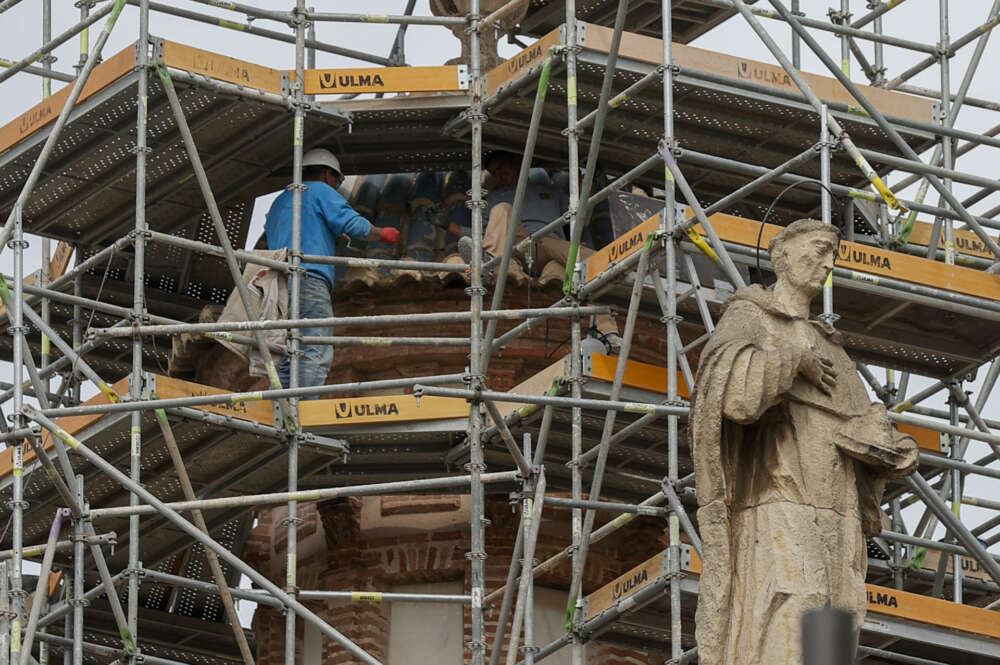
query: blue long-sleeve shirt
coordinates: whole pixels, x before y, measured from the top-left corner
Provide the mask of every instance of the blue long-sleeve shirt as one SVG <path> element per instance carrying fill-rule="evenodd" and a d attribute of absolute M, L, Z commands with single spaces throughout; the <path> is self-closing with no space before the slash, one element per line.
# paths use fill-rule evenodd
<path fill-rule="evenodd" d="M 302 194 L 301 246 L 304 254 L 335 256 L 337 239 L 343 234 L 359 240 L 366 240 L 372 229 L 371 223 L 354 210 L 343 196 L 332 187 L 322 181 L 308 181 L 306 190 Z M 292 221 L 293 191 L 285 191 L 276 198 L 266 216 L 265 232 L 269 249 L 292 248 Z M 332 291 L 334 283 L 334 266 L 310 263 L 302 263 L 303 267 L 310 273 L 325 279 Z"/>

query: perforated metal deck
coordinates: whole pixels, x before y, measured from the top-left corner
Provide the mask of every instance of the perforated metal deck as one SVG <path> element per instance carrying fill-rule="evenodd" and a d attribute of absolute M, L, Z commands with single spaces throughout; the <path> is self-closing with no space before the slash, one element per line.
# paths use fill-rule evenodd
<path fill-rule="evenodd" d="M 206 422 L 193 416 L 170 415 L 171 424 L 193 485 L 198 495 L 213 498 L 280 491 L 287 485 L 286 448 L 279 440 L 220 422 Z M 141 558 L 146 566 L 178 574 L 183 570 L 195 578 L 206 579 L 207 571 L 199 546 L 191 553 L 191 539 L 158 515 L 141 518 Z M 107 461 L 127 471 L 131 444 L 131 415 L 125 412 L 72 418 L 59 423 Z M 183 500 L 182 492 L 153 411 L 145 411 L 142 420 L 141 480 L 148 490 L 163 501 Z M 24 542 L 39 543 L 45 540 L 55 509 L 64 504 L 34 456 L 26 456 L 24 494 L 30 506 L 24 517 Z M 69 452 L 75 473 L 85 475 L 86 500 L 95 508 L 128 504 L 128 494 L 117 482 L 105 476 L 79 456 Z M 206 516 L 210 529 L 228 545 L 241 546 L 247 525 L 247 507 L 209 511 Z M 149 376 L 161 397 L 213 394 L 221 391 L 163 377 Z M 237 410 L 214 407 L 196 408 L 196 412 L 230 414 L 237 422 L 266 423 L 274 406 L 261 403 Z M 301 447 L 299 473 L 304 477 L 335 461 L 333 448 Z M 128 518 L 103 518 L 94 522 L 96 531 L 117 531 L 120 545 L 127 543 Z M 217 601 L 192 593 L 184 592 L 192 613 L 218 616 Z M 10 453 L 9 448 L 0 461 L 5 476 L 0 481 L 0 495 L 11 496 Z M 127 549 L 120 546 L 108 562 L 114 571 L 127 566 Z M 149 607 L 160 608 L 154 585 L 146 592 L 153 594 Z M 128 380 L 121 380 L 115 387 L 121 394 L 128 391 Z M 8 519 L 10 508 L 5 504 L 0 511 L 0 520 Z"/>
<path fill-rule="evenodd" d="M 696 0 L 672 0 L 672 26 L 675 42 L 688 43 L 736 13 L 734 10 L 705 4 Z M 540 36 L 559 26 L 565 20 L 565 4 L 552 0 L 536 0 L 530 3 L 528 13 L 518 26 L 521 32 L 534 36 Z M 630 3 L 624 29 L 631 32 L 658 37 L 661 35 L 661 0 L 642 0 Z M 576 4 L 578 20 L 601 25 L 613 25 L 617 2 L 613 0 L 582 0 Z M 754 4 L 757 0 L 748 0 L 748 4 Z"/>
<path fill-rule="evenodd" d="M 775 167 L 817 143 L 819 136 L 819 117 L 780 67 L 677 44 L 673 53 L 680 70 L 674 81 L 675 135 L 679 148 L 769 168 Z M 519 152 L 524 144 L 542 62 L 551 47 L 563 41 L 556 29 L 488 74 L 484 142 L 490 146 Z M 663 134 L 662 83 L 658 80 L 618 103 L 608 116 L 600 154 L 601 169 L 610 174 L 623 174 L 654 153 Z M 567 88 L 561 59 L 553 64 L 536 151 L 536 163 L 565 168 Z M 611 29 L 596 25 L 580 24 L 577 91 L 581 119 L 596 107 L 607 64 Z M 895 155 L 896 149 L 874 122 L 854 113 L 855 102 L 831 78 L 806 74 L 807 79 L 859 146 Z M 626 32 L 623 36 L 612 89 L 614 96 L 656 70 L 662 58 L 661 40 Z M 683 164 L 683 170 L 703 205 L 712 203 L 750 180 L 745 175 Z M 933 106 L 928 100 L 862 86 L 863 91 L 884 113 L 903 121 L 931 123 Z M 815 189 L 799 188 L 785 194 L 771 219 L 806 217 L 819 205 Z M 830 164 L 834 183 L 863 188 L 869 184 L 845 153 L 835 153 Z M 784 185 L 763 186 L 730 212 L 760 217 Z M 903 125 L 899 133 L 918 153 L 934 144 L 932 133 Z M 818 158 L 793 170 L 796 174 L 819 178 Z M 652 168 L 640 182 L 662 187 L 662 171 Z M 467 123 L 454 121 L 448 131 L 465 138 Z M 581 132 L 581 156 L 586 154 L 592 124 Z M 872 163 L 881 174 L 892 169 L 884 164 Z"/>

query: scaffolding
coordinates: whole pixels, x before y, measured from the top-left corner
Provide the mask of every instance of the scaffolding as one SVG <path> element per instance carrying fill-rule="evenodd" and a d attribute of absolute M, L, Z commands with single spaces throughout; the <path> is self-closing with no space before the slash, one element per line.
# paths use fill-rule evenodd
<path fill-rule="evenodd" d="M 887 490 L 883 506 L 892 524 L 869 542 L 869 606 L 859 656 L 872 663 L 1000 663 L 1000 556 L 990 552 L 1000 518 L 971 525 L 961 505 L 1000 509 L 996 499 L 967 496 L 965 478 L 999 479 L 1000 425 L 984 410 L 1000 372 L 1000 294 L 997 207 L 975 215 L 969 209 L 1000 188 L 992 177 L 956 169 L 957 157 L 982 146 L 1000 148 L 996 127 L 978 134 L 955 126 L 963 106 L 999 111 L 998 102 L 968 96 L 1000 9 L 995 1 L 976 30 L 951 38 L 948 0 L 939 0 L 940 42 L 924 45 L 886 30 L 904 0 L 840 2 L 825 20 L 802 13 L 798 0 L 597 1 L 511 0 L 487 16 L 473 0 L 465 16 L 392 15 L 316 12 L 299 0 L 286 11 L 212 0 L 194 0 L 245 22 L 149 0 L 82 1 L 78 24 L 53 38 L 50 0 L 43 0 L 43 46 L 19 61 L 1 60 L 0 83 L 18 73 L 43 77 L 45 98 L 0 131 L 0 250 L 13 257 L 13 273 L 0 282 L 9 336 L 0 346 L 15 370 L 2 398 L 0 476 L 11 549 L 0 554 L 0 663 L 46 663 L 58 651 L 66 662 L 198 663 L 227 621 L 193 628 L 188 659 L 161 655 L 170 635 L 140 619 L 141 586 L 152 583 L 221 600 L 240 659 L 210 662 L 255 662 L 232 599 L 285 609 L 285 664 L 296 663 L 296 620 L 307 622 L 359 663 L 380 662 L 302 602 L 310 599 L 461 604 L 469 610 L 468 663 L 534 663 L 564 647 L 582 665 L 585 643 L 599 637 L 665 656 L 675 665 L 697 661 L 692 627 L 702 544 L 692 514 L 693 468 L 684 432 L 698 355 L 732 291 L 773 268 L 763 246 L 796 217 L 840 218 L 846 237 L 817 316 L 837 325 L 864 381 L 920 446 L 920 470 Z M 469 494 L 468 594 L 439 595 L 300 589 L 296 573 L 299 503 L 331 498 L 425 492 Z M 372 173 L 466 169 L 473 250 L 471 263 L 303 255 L 301 244 L 302 151 L 332 141 L 341 145 L 346 172 Z M 300 315 L 301 263 L 466 275 L 468 311 L 303 319 Z M 570 201 L 563 215 L 518 244 L 512 224 L 503 255 L 484 260 L 483 150 L 488 146 L 524 154 L 511 213 L 518 220 L 533 164 L 565 168 Z M 301 344 L 452 346 L 469 350 L 465 372 L 299 387 Z M 152 372 L 167 356 L 155 339 L 193 334 L 255 346 L 270 368 L 268 389 L 234 394 Z M 503 308 L 512 252 L 562 228 L 571 242 L 561 297 L 526 310 Z M 202 294 L 226 294 L 235 283 L 251 319 L 257 318 L 239 275 L 248 260 L 288 273 L 289 318 L 226 324 L 193 322 Z M 295 70 L 280 71 L 154 36 L 158 13 L 293 45 Z M 590 546 L 623 529 L 639 514 L 664 520 L 669 547 L 605 587 L 585 594 L 583 579 Z M 549 319 L 568 319 L 572 338 L 567 356 L 508 392 L 487 389 L 489 365 L 510 342 Z M 294 233 L 287 261 L 259 258 L 232 245 L 246 232 L 254 196 L 270 191 L 291 147 Z M 286 577 L 278 584 L 232 552 L 252 507 L 285 505 Z M 583 260 L 578 253 L 595 206 L 633 183 L 656 189 L 659 208 Z M 504 586 L 486 588 L 485 488 L 513 492 L 522 509 Z M 569 561 L 568 632 L 551 644 L 534 643 L 534 577 Z M 464 29 L 470 48 L 466 65 L 406 67 L 404 35 L 409 24 Z M 693 48 L 687 42 L 726 20 L 746 21 L 778 66 Z M 319 41 L 315 24 L 382 23 L 397 36 L 388 58 Z M 468 324 L 468 337 L 302 337 L 302 327 L 375 328 L 419 324 Z M 497 68 L 484 67 L 479 40 L 517 12 L 527 12 L 512 35 L 537 40 Z M 571 508 L 571 539 L 554 559 L 535 561 L 543 505 Z M 584 351 L 590 316 L 621 312 L 625 323 L 618 358 Z M 638 320 L 656 321 L 667 348 L 663 367 L 630 359 Z M 197 544 L 206 552 L 210 575 L 168 575 L 154 565 Z M 110 57 L 102 51 L 126 4 L 140 16 L 136 45 Z M 103 645 L 83 640 L 87 603 L 105 594 L 113 638 Z M 53 70 L 51 51 L 79 35 L 82 54 L 73 74 Z M 37 278 L 24 275 L 25 232 L 43 236 L 43 269 Z M 886 46 L 925 56 L 905 72 L 886 71 Z M 355 58 L 365 67 L 334 70 L 315 68 L 316 52 Z M 971 61 L 955 90 L 950 69 L 955 52 L 974 43 Z M 47 606 L 46 583 L 55 568 L 63 572 L 67 597 Z M 348 418 L 329 420 L 329 411 L 301 397 L 337 397 Z M 22 572 L 28 558 L 42 561 L 31 603 Z M 829 70 L 821 76 L 801 72 L 803 45 Z M 941 70 L 938 91 L 908 83 L 932 66 Z M 329 486 L 300 488 L 301 479 L 331 467 Z M 818 31 L 836 35 L 841 52 L 831 55 L 816 41 Z M 777 44 L 764 23 L 791 30 L 789 49 Z M 290 386 L 282 388 L 274 363 L 291 357 Z M 925 512 L 909 532 L 901 512 L 915 504 Z M 975 461 L 967 456 L 972 440 L 988 445 L 992 453 Z M 930 388 L 908 392 L 910 375 L 932 378 Z M 947 411 L 920 404 L 937 393 L 947 394 Z M 263 332 L 288 330 L 286 345 L 268 343 Z M 965 388 L 984 367 L 985 379 L 973 399 Z M 959 201 L 954 183 L 975 186 L 979 193 Z M 857 63 L 870 85 L 853 82 L 850 64 Z M 236 589 L 239 574 L 250 577 L 256 589 Z M 920 181 L 913 201 L 895 194 Z M 497 630 L 488 636 L 486 612 L 495 612 Z M 149 288 L 153 276 L 176 292 Z M 598 511 L 617 517 L 597 528 Z M 128 548 L 110 550 L 119 534 Z"/>

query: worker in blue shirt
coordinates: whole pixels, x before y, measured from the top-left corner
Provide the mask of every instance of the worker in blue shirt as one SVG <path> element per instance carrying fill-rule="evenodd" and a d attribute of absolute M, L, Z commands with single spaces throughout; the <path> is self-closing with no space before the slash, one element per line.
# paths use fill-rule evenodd
<path fill-rule="evenodd" d="M 337 189 L 344 179 L 338 158 L 329 150 L 318 148 L 307 151 L 303 158 L 303 183 L 306 187 L 301 196 L 301 249 L 304 254 L 335 256 L 338 237 L 345 234 L 353 239 L 398 243 L 400 235 L 399 229 L 376 227 L 354 210 Z M 331 293 L 334 286 L 334 265 L 302 263 L 305 272 L 300 282 L 299 317 L 307 319 L 329 318 L 333 316 Z M 292 248 L 292 223 L 293 191 L 287 190 L 277 197 L 267 214 L 265 228 L 268 249 Z M 299 387 L 324 386 L 333 358 L 333 347 L 328 345 L 302 345 L 299 367 Z M 286 355 L 279 364 L 278 371 L 283 387 L 289 387 L 290 358 Z M 333 327 L 308 327 L 300 329 L 303 336 L 333 336 Z"/>

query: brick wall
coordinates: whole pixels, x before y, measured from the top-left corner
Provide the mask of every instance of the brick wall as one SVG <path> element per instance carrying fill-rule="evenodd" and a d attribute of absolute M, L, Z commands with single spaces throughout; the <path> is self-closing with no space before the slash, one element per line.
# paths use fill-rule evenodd
<path fill-rule="evenodd" d="M 331 590 L 386 590 L 397 585 L 455 581 L 463 581 L 466 594 L 470 592 L 466 554 L 469 550 L 467 527 L 375 538 L 365 537 L 360 520 L 361 499 L 347 498 L 300 506 L 300 515 L 304 520 L 300 533 L 310 532 L 321 546 L 298 561 L 299 588 Z M 662 523 L 652 518 L 640 517 L 626 528 L 627 539 L 610 538 L 591 548 L 584 576 L 584 592 L 591 592 L 665 547 Z M 383 662 L 387 661 L 390 625 L 389 604 L 326 601 L 308 605 L 343 634 Z M 488 593 L 505 583 L 518 520 L 505 499 L 487 499 L 486 515 L 490 521 L 486 531 L 486 589 Z M 280 508 L 261 511 L 259 520 L 250 537 L 247 556 L 251 564 L 280 584 L 284 579 L 284 510 Z M 285 620 L 280 609 L 259 606 L 253 621 L 258 647 L 258 664 L 279 665 L 283 664 Z M 536 557 L 541 561 L 557 553 L 568 544 L 563 532 L 568 532 L 570 511 L 563 509 L 545 509 L 546 526 L 539 537 Z M 594 641 L 588 647 L 588 663 L 604 665 L 653 665 L 647 654 Z M 537 579 L 537 585 L 564 590 L 569 587 L 570 567 L 568 563 Z M 323 665 L 337 665 L 355 661 L 342 647 L 325 640 Z M 497 621 L 498 608 L 486 612 L 487 645 L 491 645 Z M 467 606 L 463 613 L 464 644 L 471 639 L 470 612 Z M 297 627 L 299 662 L 301 657 L 303 626 L 300 620 Z"/>

